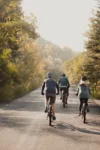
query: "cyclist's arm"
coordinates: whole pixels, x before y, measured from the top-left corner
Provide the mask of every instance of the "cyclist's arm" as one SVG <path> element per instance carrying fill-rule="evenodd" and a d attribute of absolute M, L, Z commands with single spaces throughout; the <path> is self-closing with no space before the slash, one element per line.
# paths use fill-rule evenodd
<path fill-rule="evenodd" d="M 78 87 L 76 91 L 76 95 L 78 95 L 79 91 L 79 84 Z"/>
<path fill-rule="evenodd" d="M 61 81 L 61 78 L 58 82 L 58 87 Z"/>
<path fill-rule="evenodd" d="M 42 94 L 44 92 L 45 84 L 45 82 L 43 82 L 41 92 Z"/>
<path fill-rule="evenodd" d="M 89 93 L 91 96 L 91 91 L 90 86 L 88 86 Z"/>
<path fill-rule="evenodd" d="M 70 87 L 70 84 L 68 80 L 68 87 Z"/>
<path fill-rule="evenodd" d="M 70 84 L 68 78 L 67 79 L 68 85 L 68 89 L 70 86 Z"/>
<path fill-rule="evenodd" d="M 59 94 L 59 87 L 57 83 L 56 84 L 57 91 Z"/>

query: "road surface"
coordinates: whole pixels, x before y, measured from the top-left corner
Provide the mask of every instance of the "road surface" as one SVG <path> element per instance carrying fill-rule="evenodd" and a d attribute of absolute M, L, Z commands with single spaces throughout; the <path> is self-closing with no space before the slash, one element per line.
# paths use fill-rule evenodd
<path fill-rule="evenodd" d="M 44 96 L 40 96 L 40 89 L 37 90 L 30 93 L 25 96 L 14 101 L 8 104 L 0 104 L 0 150 L 100 150 L 100 106 L 97 105 L 90 100 L 89 103 L 90 111 L 87 115 L 87 123 L 83 125 L 82 119 L 78 114 L 79 101 L 77 97 L 75 96 L 75 92 L 74 88 L 70 88 L 70 94 L 68 102 L 68 104 L 65 109 L 64 107 L 63 109 L 62 104 L 59 98 L 59 96 L 57 96 L 56 103 L 56 114 L 57 120 L 53 122 L 53 126 L 51 128 L 48 124 L 48 120 L 46 120 L 46 115 L 44 112 Z"/>

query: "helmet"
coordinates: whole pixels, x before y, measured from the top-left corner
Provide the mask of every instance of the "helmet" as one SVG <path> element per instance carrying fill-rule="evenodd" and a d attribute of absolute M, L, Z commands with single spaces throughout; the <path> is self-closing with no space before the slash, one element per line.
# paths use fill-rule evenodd
<path fill-rule="evenodd" d="M 49 72 L 47 75 L 49 77 L 53 76 L 51 75 L 53 74 Z"/>
<path fill-rule="evenodd" d="M 65 76 L 64 72 L 62 75 L 63 76 Z"/>
<path fill-rule="evenodd" d="M 82 78 L 82 81 L 86 81 L 87 79 L 86 75 L 85 77 L 84 75 Z"/>

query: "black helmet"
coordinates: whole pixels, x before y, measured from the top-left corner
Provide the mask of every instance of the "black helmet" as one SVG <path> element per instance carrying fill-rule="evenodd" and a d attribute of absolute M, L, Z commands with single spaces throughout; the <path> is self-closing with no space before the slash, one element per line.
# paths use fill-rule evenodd
<path fill-rule="evenodd" d="M 53 76 L 52 75 L 52 73 L 50 72 L 46 75 L 49 77 Z"/>
<path fill-rule="evenodd" d="M 63 76 L 65 76 L 64 72 L 62 75 Z"/>
<path fill-rule="evenodd" d="M 82 78 L 82 81 L 86 81 L 87 79 L 86 75 L 85 77 L 84 75 Z"/>

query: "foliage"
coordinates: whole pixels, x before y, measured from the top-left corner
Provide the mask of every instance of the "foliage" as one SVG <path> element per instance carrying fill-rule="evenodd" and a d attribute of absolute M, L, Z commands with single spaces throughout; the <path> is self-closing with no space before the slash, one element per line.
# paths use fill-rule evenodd
<path fill-rule="evenodd" d="M 88 77 L 92 85 L 92 88 L 93 94 L 94 92 L 96 96 L 96 90 L 99 95 L 100 98 L 100 92 L 99 94 L 100 88 L 100 61 L 100 1 L 98 0 L 98 6 L 96 10 L 94 11 L 94 15 L 90 20 L 90 28 L 88 32 L 87 31 L 87 35 L 88 39 L 86 43 L 87 55 L 88 60 L 85 64 L 84 66 L 86 74 Z"/>
<path fill-rule="evenodd" d="M 85 74 L 89 80 L 91 85 L 91 87 L 92 95 L 97 98 L 100 98 L 100 0 L 98 0 L 98 6 L 94 12 L 94 16 L 90 19 L 90 23 L 89 30 L 86 35 L 88 39 L 85 44 L 86 50 L 87 51 L 83 53 L 77 57 L 68 61 L 64 64 L 64 69 L 66 70 L 66 74 L 67 74 L 69 78 L 72 83 L 78 83 L 80 79 L 82 74 Z"/>
<path fill-rule="evenodd" d="M 14 94 L 15 90 L 23 88 L 22 93 L 26 93 L 26 92 L 21 81 L 21 76 L 24 76 L 24 72 L 22 70 L 22 74 L 20 74 L 21 70 L 19 70 L 19 65 L 18 67 L 17 60 L 21 57 L 21 53 L 19 50 L 25 40 L 29 38 L 36 39 L 38 35 L 36 32 L 36 26 L 35 24 L 36 20 L 34 16 L 33 16 L 30 18 L 25 18 L 22 11 L 21 6 L 21 1 L 23 0 L 0 0 L 0 101 L 9 100 L 19 96 L 19 95 Z M 25 53 L 22 54 L 25 55 Z"/>
<path fill-rule="evenodd" d="M 63 69 L 68 77 L 71 83 L 76 84 L 78 84 L 79 80 L 80 82 L 81 77 L 84 72 L 84 65 L 83 65 L 86 60 L 85 56 L 86 58 L 86 53 L 85 52 L 76 57 L 71 59 L 70 60 L 65 62 L 63 66 Z"/>
<path fill-rule="evenodd" d="M 19 72 L 20 80 L 21 84 L 22 83 L 24 82 L 26 89 L 30 89 L 31 90 L 41 85 L 42 82 L 44 77 L 44 62 L 42 58 L 41 57 L 40 53 L 39 48 L 31 39 L 27 39 L 27 41 L 24 41 L 19 51 L 20 51 L 21 55 L 20 56 L 16 61 Z"/>
<path fill-rule="evenodd" d="M 43 57 L 45 64 L 45 68 L 46 72 L 52 71 L 54 75 L 54 77 L 57 81 L 59 79 L 62 73 L 63 69 L 63 63 L 64 61 L 76 56 L 77 55 L 79 54 L 75 52 L 71 49 L 67 47 L 61 48 L 58 46 L 48 41 L 47 41 L 40 37 L 40 38 L 37 39 L 37 42 L 40 47 L 41 56 Z"/>

